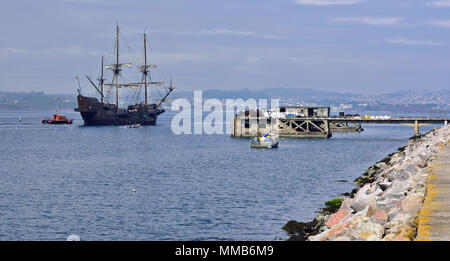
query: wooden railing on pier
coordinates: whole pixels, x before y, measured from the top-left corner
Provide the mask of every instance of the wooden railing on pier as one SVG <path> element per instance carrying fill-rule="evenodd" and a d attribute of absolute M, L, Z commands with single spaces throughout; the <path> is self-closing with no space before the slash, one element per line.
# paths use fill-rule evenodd
<path fill-rule="evenodd" d="M 248 116 L 243 118 L 234 117 L 232 137 L 250 137 L 256 134 L 260 127 L 251 128 L 252 120 L 256 125 L 261 120 L 269 120 L 271 124 L 275 124 L 279 131 L 280 137 L 297 137 L 302 138 L 321 137 L 330 138 L 332 132 L 353 131 L 359 132 L 363 130 L 360 124 L 406 124 L 414 126 L 414 135 L 419 136 L 419 127 L 424 124 L 447 124 L 450 120 L 450 118 L 442 117 L 384 117 L 370 116 L 324 117 L 306 117 L 290 116 L 274 119 L 275 118 L 255 117 Z"/>

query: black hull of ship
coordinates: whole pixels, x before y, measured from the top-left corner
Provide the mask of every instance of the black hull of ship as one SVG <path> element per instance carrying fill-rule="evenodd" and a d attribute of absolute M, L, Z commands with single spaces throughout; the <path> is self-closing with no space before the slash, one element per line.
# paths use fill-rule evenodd
<path fill-rule="evenodd" d="M 84 121 L 84 125 L 130 125 L 134 124 L 149 125 L 155 125 L 157 120 L 157 116 L 166 110 L 157 108 L 155 104 L 146 104 L 148 105 L 140 104 L 131 105 L 126 109 L 120 108 L 113 104 L 101 103 L 97 98 L 78 95 L 77 99 L 78 103 L 78 107 L 73 110 L 80 112 L 81 115 Z"/>

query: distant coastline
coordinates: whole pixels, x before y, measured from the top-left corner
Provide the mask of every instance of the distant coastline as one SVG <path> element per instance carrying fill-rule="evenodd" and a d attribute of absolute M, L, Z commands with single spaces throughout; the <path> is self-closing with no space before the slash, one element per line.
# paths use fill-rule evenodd
<path fill-rule="evenodd" d="M 436 114 L 447 114 L 450 109 L 450 90 L 432 91 L 407 91 L 376 95 L 370 95 L 350 93 L 343 93 L 323 91 L 303 88 L 279 88 L 273 89 L 252 90 L 250 89 L 230 90 L 221 90 L 209 89 L 202 92 L 203 99 L 214 98 L 222 100 L 227 99 L 235 99 L 239 98 L 245 100 L 250 98 L 259 99 L 280 99 L 280 104 L 284 105 L 299 106 L 330 106 L 333 112 L 344 111 L 348 113 L 377 112 Z M 53 110 L 57 108 L 62 110 L 75 108 L 77 103 L 76 98 L 76 94 L 47 94 L 41 91 L 33 92 L 10 92 L 0 91 L 0 110 Z M 174 92 L 173 99 L 184 98 L 189 100 L 193 99 L 193 91 L 182 91 L 179 90 Z"/>
<path fill-rule="evenodd" d="M 43 92 L 6 92 L 0 91 L 0 110 L 23 110 L 27 111 L 46 110 L 51 110 L 60 109 L 62 110 L 69 109 L 73 110 L 74 106 L 76 106 L 76 95 L 62 94 L 46 94 Z"/>

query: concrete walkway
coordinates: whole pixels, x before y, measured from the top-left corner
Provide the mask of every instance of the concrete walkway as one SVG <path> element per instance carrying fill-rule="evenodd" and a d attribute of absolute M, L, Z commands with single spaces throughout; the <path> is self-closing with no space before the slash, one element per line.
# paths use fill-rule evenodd
<path fill-rule="evenodd" d="M 450 144 L 447 144 L 442 150 L 430 168 L 431 172 L 430 176 L 428 177 L 427 194 L 419 216 L 419 222 L 418 233 L 416 239 L 418 241 L 450 241 Z"/>

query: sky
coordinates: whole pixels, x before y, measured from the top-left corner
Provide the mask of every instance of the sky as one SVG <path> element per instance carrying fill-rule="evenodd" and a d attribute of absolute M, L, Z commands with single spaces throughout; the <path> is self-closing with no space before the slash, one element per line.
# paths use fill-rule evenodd
<path fill-rule="evenodd" d="M 148 35 L 150 47 L 149 61 L 159 66 L 152 75 L 153 79 L 167 81 L 171 76 L 177 89 L 185 91 L 210 89 L 233 90 L 247 88 L 255 90 L 269 88 L 308 88 L 329 91 L 376 94 L 407 90 L 440 90 L 450 88 L 450 0 L 229 0 L 225 1 L 211 0 L 123 0 L 16 0 L 2 2 L 0 13 L 0 91 L 42 91 L 60 94 L 75 94 L 78 85 L 74 77 L 79 74 L 83 88 L 89 88 L 84 75 L 98 76 L 100 69 L 100 58 L 103 54 L 107 63 L 112 63 L 116 22 L 121 29 L 121 62 L 130 62 L 137 66 L 142 56 L 142 37 L 144 30 Z M 124 68 L 124 79 L 135 82 L 139 76 Z M 105 75 L 108 81 L 113 77 L 108 70 Z"/>

